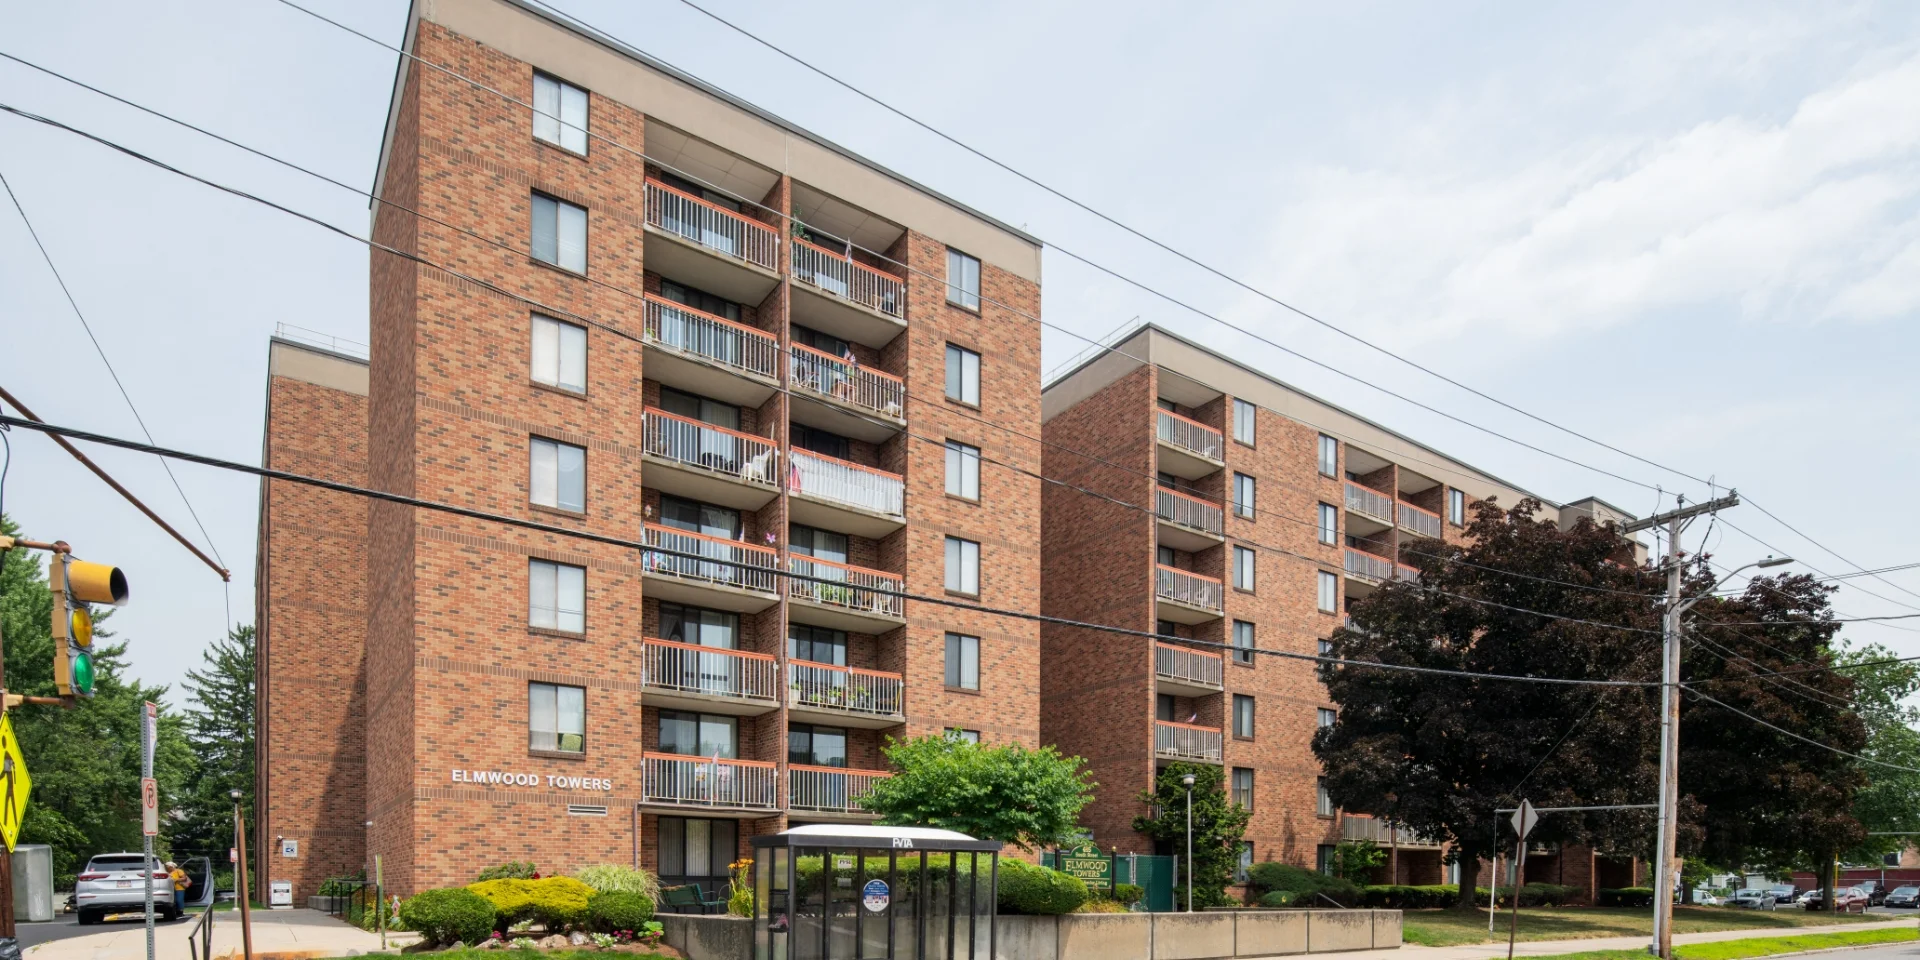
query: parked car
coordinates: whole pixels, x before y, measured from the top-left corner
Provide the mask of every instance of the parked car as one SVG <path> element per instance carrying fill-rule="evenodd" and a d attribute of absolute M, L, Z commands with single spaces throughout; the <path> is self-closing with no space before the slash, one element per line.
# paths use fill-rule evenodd
<path fill-rule="evenodd" d="M 144 911 L 145 878 L 142 873 L 143 853 L 96 854 L 77 877 L 74 895 L 79 924 L 95 924 L 109 914 Z M 169 920 L 178 919 L 182 914 L 175 907 L 168 873 L 159 858 L 146 860 L 154 880 L 155 912 Z"/>
<path fill-rule="evenodd" d="M 1800 906 L 1801 893 L 1791 885 L 1780 885 L 1768 888 L 1774 894 L 1777 905 L 1783 906 L 1796 907 Z"/>
<path fill-rule="evenodd" d="M 1883 901 L 1883 905 L 1889 908 L 1911 908 L 1920 907 L 1920 887 L 1912 886 L 1900 886 L 1891 890 Z"/>
<path fill-rule="evenodd" d="M 1855 885 L 1869 896 L 1869 905 L 1876 905 L 1883 901 L 1886 893 L 1877 880 L 1869 880 L 1860 882 Z"/>
<path fill-rule="evenodd" d="M 1749 909 L 1774 911 L 1777 906 L 1777 900 L 1773 890 L 1757 888 L 1744 888 L 1733 892 L 1728 901 L 1732 905 Z"/>
<path fill-rule="evenodd" d="M 1834 903 L 1830 906 L 1835 913 L 1864 913 L 1871 902 L 1869 895 L 1858 886 L 1836 888 L 1834 892 Z M 1810 911 L 1828 910 L 1829 906 L 1819 890 L 1810 891 L 1805 901 L 1805 908 Z"/>

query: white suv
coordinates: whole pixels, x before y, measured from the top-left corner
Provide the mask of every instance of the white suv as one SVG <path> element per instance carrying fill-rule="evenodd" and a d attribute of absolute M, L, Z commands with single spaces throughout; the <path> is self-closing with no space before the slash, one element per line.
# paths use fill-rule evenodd
<path fill-rule="evenodd" d="M 75 907 L 79 923 L 84 925 L 98 922 L 109 914 L 143 912 L 145 885 L 141 869 L 143 853 L 96 854 L 76 878 Z M 174 906 L 173 887 L 163 863 L 156 858 L 150 861 L 153 878 L 155 913 L 169 920 L 177 919 L 182 915 Z"/>

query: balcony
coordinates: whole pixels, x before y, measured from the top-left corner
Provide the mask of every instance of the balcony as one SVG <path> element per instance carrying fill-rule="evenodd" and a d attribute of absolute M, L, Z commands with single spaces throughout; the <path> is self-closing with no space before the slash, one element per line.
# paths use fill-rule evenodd
<path fill-rule="evenodd" d="M 1345 549 L 1345 570 L 1348 576 L 1367 582 L 1376 584 L 1393 578 L 1394 564 L 1390 559 L 1350 547 Z"/>
<path fill-rule="evenodd" d="M 802 324 L 849 341 L 876 348 L 884 346 L 905 330 L 904 308 L 905 288 L 901 279 L 863 265 L 839 253 L 798 238 L 791 240 L 792 304 L 793 319 Z"/>
<path fill-rule="evenodd" d="M 646 704 L 741 716 L 759 715 L 778 708 L 777 664 L 770 655 L 715 648 L 647 637 L 643 642 L 642 679 Z"/>
<path fill-rule="evenodd" d="M 777 376 L 778 340 L 770 333 L 647 294 L 642 336 L 649 348 L 645 369 L 646 376 L 676 387 L 739 405 L 758 407 L 778 389 Z"/>
<path fill-rule="evenodd" d="M 1218 654 L 1199 651 L 1184 647 L 1155 642 L 1155 671 L 1157 692 L 1192 697 L 1213 695 L 1223 692 L 1223 658 Z"/>
<path fill-rule="evenodd" d="M 1156 564 L 1156 615 L 1158 619 L 1187 624 L 1202 623 L 1221 618 L 1223 611 L 1224 590 L 1222 581 L 1193 572 Z"/>
<path fill-rule="evenodd" d="M 1393 526 L 1395 501 L 1391 497 L 1350 481 L 1345 484 L 1345 505 L 1349 513 L 1356 514 L 1374 520 L 1384 526 Z"/>
<path fill-rule="evenodd" d="M 789 797 L 788 808 L 793 811 L 804 811 L 816 815 L 843 816 L 850 819 L 868 819 L 873 816 L 861 807 L 860 802 L 878 781 L 893 776 L 890 772 L 788 764 Z"/>
<path fill-rule="evenodd" d="M 1444 845 L 1438 840 L 1423 836 L 1389 820 L 1369 816 L 1346 814 L 1342 819 L 1342 839 L 1350 841 L 1371 841 L 1382 847 L 1396 846 L 1403 849 L 1439 849 Z"/>
<path fill-rule="evenodd" d="M 760 304 L 778 283 L 778 232 L 768 225 L 650 179 L 645 183 L 646 207 L 644 262 L 648 269 L 733 301 L 753 305 Z"/>
<path fill-rule="evenodd" d="M 904 624 L 904 580 L 899 575 L 802 555 L 789 555 L 788 569 L 799 576 L 786 578 L 788 593 L 791 600 L 790 615 L 794 621 L 857 633 L 879 634 Z M 813 577 L 821 580 L 808 580 L 801 577 Z"/>
<path fill-rule="evenodd" d="M 872 443 L 884 442 L 904 428 L 904 384 L 899 378 L 796 343 L 790 346 L 789 381 L 793 385 L 791 418 L 798 422 Z"/>
<path fill-rule="evenodd" d="M 674 553 L 647 551 L 642 554 L 642 567 L 648 596 L 713 608 L 749 613 L 759 612 L 777 603 L 777 550 L 647 522 L 642 531 L 645 545 Z M 681 554 L 693 554 L 704 559 L 695 559 Z"/>
<path fill-rule="evenodd" d="M 1190 761 L 1219 764 L 1223 762 L 1223 738 L 1220 729 L 1184 723 L 1156 720 L 1154 726 L 1156 759 Z"/>
<path fill-rule="evenodd" d="M 1424 538 L 1439 539 L 1441 535 L 1441 517 L 1437 514 L 1404 502 L 1396 502 L 1398 524 L 1404 530 Z"/>
<path fill-rule="evenodd" d="M 903 480 L 900 475 L 796 448 L 789 453 L 793 469 L 789 477 L 791 519 L 802 524 L 877 539 L 904 526 Z"/>
<path fill-rule="evenodd" d="M 904 680 L 899 674 L 791 660 L 788 664 L 788 705 L 791 716 L 797 720 L 821 722 L 846 727 L 877 729 L 904 723 Z"/>
<path fill-rule="evenodd" d="M 1218 503 L 1162 486 L 1154 486 L 1155 510 L 1158 521 L 1158 544 L 1185 551 L 1196 552 L 1220 544 L 1223 540 L 1223 508 Z"/>
<path fill-rule="evenodd" d="M 772 439 L 742 433 L 650 407 L 645 410 L 642 453 L 648 465 L 643 474 L 645 485 L 669 493 L 736 509 L 757 510 L 778 495 L 778 454 Z"/>
<path fill-rule="evenodd" d="M 643 802 L 650 804 L 718 811 L 771 811 L 777 809 L 777 768 L 770 762 L 695 757 L 650 752 L 643 754 L 644 781 Z"/>
<path fill-rule="evenodd" d="M 1224 443 L 1220 431 L 1199 422 L 1163 409 L 1156 408 L 1156 435 L 1159 447 L 1158 470 L 1189 480 L 1197 480 L 1223 468 Z"/>

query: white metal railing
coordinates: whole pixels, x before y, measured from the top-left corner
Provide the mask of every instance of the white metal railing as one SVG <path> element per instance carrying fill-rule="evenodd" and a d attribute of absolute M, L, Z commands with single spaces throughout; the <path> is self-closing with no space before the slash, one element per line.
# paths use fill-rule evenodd
<path fill-rule="evenodd" d="M 1223 609 L 1223 585 L 1221 580 L 1163 565 L 1156 565 L 1156 595 L 1161 598 L 1217 611 Z"/>
<path fill-rule="evenodd" d="M 867 796 L 878 781 L 893 776 L 890 772 L 788 764 L 789 790 L 788 807 L 792 809 L 841 813 L 865 813 L 859 801 Z"/>
<path fill-rule="evenodd" d="M 790 381 L 796 386 L 824 396 L 835 398 L 894 419 L 903 417 L 904 385 L 899 378 L 849 362 L 795 342 L 790 349 Z"/>
<path fill-rule="evenodd" d="M 1370 580 L 1382 581 L 1392 579 L 1394 566 L 1391 560 L 1349 547 L 1345 551 L 1345 569 L 1350 574 Z"/>
<path fill-rule="evenodd" d="M 791 242 L 792 272 L 795 279 L 818 287 L 839 297 L 897 318 L 902 316 L 904 304 L 904 288 L 902 280 L 857 263 L 846 257 L 795 237 Z"/>
<path fill-rule="evenodd" d="M 644 335 L 647 341 L 690 355 L 698 356 L 738 371 L 765 377 L 774 377 L 778 347 L 777 338 L 762 331 L 664 299 L 648 295 L 645 302 Z"/>
<path fill-rule="evenodd" d="M 1417 568 L 1403 564 L 1396 564 L 1395 569 L 1395 575 L 1396 579 L 1415 582 L 1419 580 L 1419 572 Z"/>
<path fill-rule="evenodd" d="M 1440 847 L 1441 842 L 1386 819 L 1348 814 L 1342 820 L 1342 839 L 1356 841 L 1367 840 L 1383 846 L 1395 845 L 1403 847 Z"/>
<path fill-rule="evenodd" d="M 1206 500 L 1164 487 L 1155 486 L 1155 503 L 1157 516 L 1174 524 L 1217 536 L 1223 533 L 1223 510 L 1221 506 Z"/>
<path fill-rule="evenodd" d="M 645 185 L 647 222 L 696 242 L 717 253 L 771 270 L 777 270 L 777 232 L 772 228 L 653 180 L 648 180 Z"/>
<path fill-rule="evenodd" d="M 650 802 L 698 806 L 756 809 L 775 809 L 777 773 L 775 764 L 769 762 L 693 757 L 673 754 L 647 753 L 643 755 L 644 777 L 643 797 Z"/>
<path fill-rule="evenodd" d="M 1441 536 L 1441 520 L 1439 515 L 1405 503 L 1396 503 L 1399 525 L 1420 536 L 1437 539 Z"/>
<path fill-rule="evenodd" d="M 787 578 L 789 595 L 795 598 L 891 618 L 904 617 L 903 577 L 894 574 L 807 556 L 789 554 L 788 570 L 798 576 Z M 804 577 L 821 578 L 817 580 L 801 579 Z"/>
<path fill-rule="evenodd" d="M 792 492 L 834 501 L 869 511 L 895 517 L 903 517 L 903 481 L 899 475 L 795 448 L 789 455 L 794 469 L 789 479 Z"/>
<path fill-rule="evenodd" d="M 1350 511 L 1359 513 L 1391 525 L 1394 521 L 1394 501 L 1388 496 L 1350 481 L 1345 484 L 1345 506 Z"/>
<path fill-rule="evenodd" d="M 778 551 L 765 547 L 647 522 L 643 527 L 643 541 L 647 546 L 674 552 L 667 553 L 650 550 L 643 553 L 643 568 L 648 573 L 701 581 L 759 592 L 776 592 Z M 699 560 L 682 554 L 695 554 Z"/>
<path fill-rule="evenodd" d="M 643 643 L 642 684 L 650 688 L 711 695 L 772 704 L 777 702 L 777 665 L 773 656 L 646 637 Z"/>
<path fill-rule="evenodd" d="M 1156 675 L 1161 678 L 1176 680 L 1191 684 L 1216 688 L 1223 688 L 1223 661 L 1220 655 L 1197 651 L 1182 647 L 1155 643 Z"/>
<path fill-rule="evenodd" d="M 777 453 L 771 440 L 712 425 L 654 408 L 647 408 L 642 442 L 646 453 L 769 487 L 777 486 Z"/>
<path fill-rule="evenodd" d="M 1222 735 L 1220 729 L 1167 721 L 1155 721 L 1155 753 L 1159 757 L 1218 763 L 1222 761 Z"/>
<path fill-rule="evenodd" d="M 274 336 L 280 339 L 310 344 L 334 352 L 365 360 L 370 358 L 370 348 L 368 344 L 324 333 L 278 320 Z"/>
<path fill-rule="evenodd" d="M 1219 461 L 1223 455 L 1223 442 L 1222 433 L 1206 425 L 1163 409 L 1156 409 L 1157 436 L 1159 440 L 1189 451 L 1204 458 Z"/>
<path fill-rule="evenodd" d="M 875 716 L 899 716 L 903 711 L 904 680 L 899 674 L 799 661 L 788 661 L 789 705 L 828 709 Z"/>

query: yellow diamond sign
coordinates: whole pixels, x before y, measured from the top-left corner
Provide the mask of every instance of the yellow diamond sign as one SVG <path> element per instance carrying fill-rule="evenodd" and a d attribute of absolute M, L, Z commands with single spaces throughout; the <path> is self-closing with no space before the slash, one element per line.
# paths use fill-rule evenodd
<path fill-rule="evenodd" d="M 31 787 L 31 778 L 26 767 L 25 758 L 12 726 L 10 715 L 0 714 L 0 833 L 9 852 L 14 850 Z"/>

